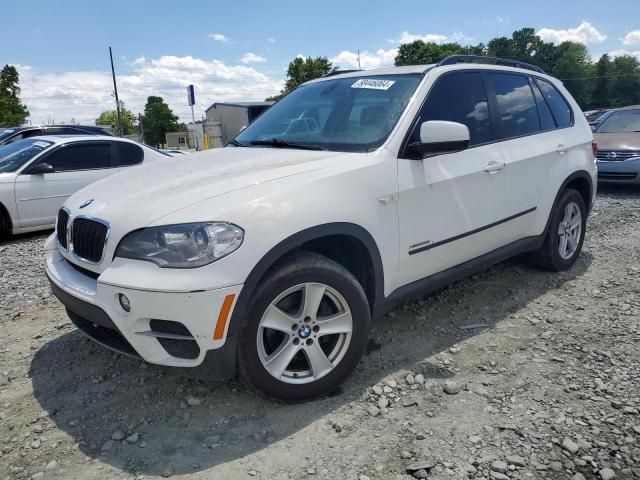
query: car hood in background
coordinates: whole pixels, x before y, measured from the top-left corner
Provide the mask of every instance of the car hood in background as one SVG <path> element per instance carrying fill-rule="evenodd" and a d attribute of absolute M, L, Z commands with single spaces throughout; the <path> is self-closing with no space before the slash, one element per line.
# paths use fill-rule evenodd
<path fill-rule="evenodd" d="M 599 150 L 640 150 L 640 132 L 610 133 L 600 133 L 594 132 L 594 139 L 596 142 Z"/>

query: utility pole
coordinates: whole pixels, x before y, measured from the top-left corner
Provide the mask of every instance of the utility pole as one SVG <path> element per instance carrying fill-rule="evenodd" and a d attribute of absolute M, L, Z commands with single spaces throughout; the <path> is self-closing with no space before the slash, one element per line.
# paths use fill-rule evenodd
<path fill-rule="evenodd" d="M 359 70 L 361 70 L 360 57 L 360 51 L 358 48 L 357 54 L 357 58 L 358 62 Z"/>
<path fill-rule="evenodd" d="M 112 74 L 116 104 L 117 116 L 117 121 L 119 133 L 121 136 L 123 133 L 121 117 L 120 106 L 118 95 L 116 80 L 111 47 L 109 45 L 109 51 L 110 59 Z"/>
<path fill-rule="evenodd" d="M 138 118 L 139 122 L 139 126 L 140 132 L 139 131 L 140 139 L 140 143 L 144 143 L 144 131 L 143 126 L 142 117 L 141 113 L 139 113 Z"/>

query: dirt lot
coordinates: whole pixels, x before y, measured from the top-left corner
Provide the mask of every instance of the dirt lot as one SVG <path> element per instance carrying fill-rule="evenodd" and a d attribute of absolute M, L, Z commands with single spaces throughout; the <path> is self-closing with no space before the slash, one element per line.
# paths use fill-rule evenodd
<path fill-rule="evenodd" d="M 42 271 L 42 235 L 19 237 L 0 246 L 0 479 L 105 479 L 166 477 L 204 479 L 412 479 L 581 479 L 640 478 L 640 190 L 610 189 L 601 192 L 589 224 L 584 251 L 573 269 L 560 275 L 541 272 L 516 259 L 497 266 L 424 299 L 397 309 L 375 325 L 369 351 L 355 375 L 334 396 L 302 405 L 279 405 L 251 395 L 239 383 L 216 384 L 182 376 L 181 371 L 155 367 L 115 354 L 91 343 L 71 326 L 58 302 L 51 296 Z"/>

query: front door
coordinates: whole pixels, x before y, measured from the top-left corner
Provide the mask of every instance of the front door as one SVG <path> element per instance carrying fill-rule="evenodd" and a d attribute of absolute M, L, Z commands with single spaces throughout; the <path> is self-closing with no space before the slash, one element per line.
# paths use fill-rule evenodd
<path fill-rule="evenodd" d="M 422 122 L 430 120 L 446 120 L 466 124 L 470 132 L 470 148 L 461 152 L 430 157 L 422 160 L 398 159 L 399 193 L 398 205 L 400 232 L 400 285 L 406 284 L 449 268 L 489 252 L 504 244 L 506 235 L 503 221 L 506 215 L 505 199 L 506 187 L 503 169 L 504 159 L 499 149 L 490 143 L 494 135 L 489 102 L 481 73 L 470 71 L 445 74 L 436 80 L 421 111 L 409 142 L 419 140 L 419 127 Z"/>
<path fill-rule="evenodd" d="M 58 211 L 66 199 L 80 189 L 116 171 L 112 163 L 111 142 L 79 142 L 62 146 L 45 155 L 28 167 L 17 177 L 15 187 L 16 202 L 20 218 L 20 226 L 24 228 L 47 225 L 53 225 Z M 30 174 L 29 169 L 40 162 L 50 164 L 54 169 L 53 173 L 39 174 Z"/>

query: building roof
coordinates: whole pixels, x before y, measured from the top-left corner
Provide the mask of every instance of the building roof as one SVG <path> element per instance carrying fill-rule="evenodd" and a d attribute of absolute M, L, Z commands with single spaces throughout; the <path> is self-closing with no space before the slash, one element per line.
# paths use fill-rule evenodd
<path fill-rule="evenodd" d="M 276 102 L 265 101 L 259 102 L 261 101 L 254 101 L 252 102 L 215 102 L 208 108 L 204 111 L 208 111 L 218 105 L 233 106 L 250 108 L 251 107 L 267 107 L 272 105 Z"/>

